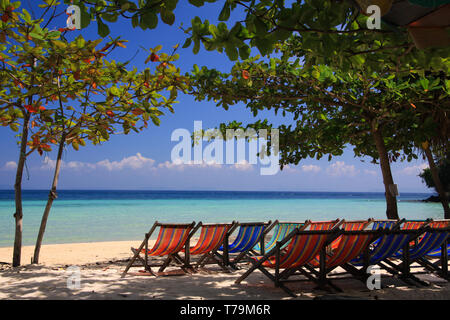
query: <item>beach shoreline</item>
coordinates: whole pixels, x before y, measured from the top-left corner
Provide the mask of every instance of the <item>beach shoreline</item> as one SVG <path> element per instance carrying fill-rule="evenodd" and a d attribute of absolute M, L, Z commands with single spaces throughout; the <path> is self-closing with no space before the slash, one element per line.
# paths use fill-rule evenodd
<path fill-rule="evenodd" d="M 179 276 L 144 277 L 135 275 L 142 267 L 133 267 L 125 277 L 121 279 L 121 274 L 132 255 L 130 247 L 138 247 L 142 240 L 132 240 L 128 241 L 116 241 L 43 245 L 41 251 L 41 263 L 37 265 L 28 264 L 32 257 L 34 246 L 23 246 L 22 257 L 23 265 L 13 269 L 9 262 L 12 256 L 12 247 L 0 248 L 0 299 L 115 299 L 128 300 L 132 299 L 197 300 L 277 300 L 292 299 L 282 290 L 274 286 L 272 282 L 259 271 L 254 272 L 241 284 L 237 285 L 233 282 L 247 270 L 249 264 L 244 264 L 241 269 L 232 273 L 225 273 L 216 265 L 208 265 L 206 269 L 196 273 Z M 330 295 L 335 298 L 369 299 L 374 300 L 382 299 L 403 300 L 450 300 L 450 284 L 432 274 L 424 275 L 425 279 L 431 283 L 430 287 L 418 288 L 405 285 L 400 280 L 382 273 L 383 289 L 371 291 L 360 281 L 351 278 L 333 281 L 343 289 L 343 293 Z M 299 295 L 294 299 L 312 299 L 330 296 L 329 292 L 315 290 L 315 284 L 309 281 L 289 284 L 290 288 Z M 68 280 L 74 267 L 80 272 L 81 288 L 73 289 L 68 288 Z M 177 270 L 174 266 L 167 270 Z M 149 240 L 151 245 L 154 240 Z"/>

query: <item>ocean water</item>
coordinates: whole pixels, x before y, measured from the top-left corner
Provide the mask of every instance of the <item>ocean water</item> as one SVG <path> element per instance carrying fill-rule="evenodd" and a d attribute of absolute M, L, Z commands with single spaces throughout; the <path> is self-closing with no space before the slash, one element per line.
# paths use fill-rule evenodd
<path fill-rule="evenodd" d="M 44 244 L 84 242 L 128 240 L 141 240 L 155 221 L 178 223 L 193 222 L 229 222 L 233 220 L 245 222 L 276 220 L 284 221 L 325 220 L 343 218 L 348 220 L 373 218 L 386 219 L 384 193 L 332 192 L 239 192 L 217 191 L 78 191 L 63 190 L 58 192 L 59 197 L 54 203 L 49 218 L 44 239 Z M 48 195 L 48 191 L 31 191 L 24 191 L 23 245 L 34 245 L 41 219 Z M 419 201 L 427 198 L 430 194 L 404 193 L 398 198 L 399 217 L 410 219 L 443 218 L 443 211 L 440 203 L 426 203 Z M 14 237 L 14 215 L 15 209 L 13 191 L 0 191 L 0 247 L 12 246 Z"/>

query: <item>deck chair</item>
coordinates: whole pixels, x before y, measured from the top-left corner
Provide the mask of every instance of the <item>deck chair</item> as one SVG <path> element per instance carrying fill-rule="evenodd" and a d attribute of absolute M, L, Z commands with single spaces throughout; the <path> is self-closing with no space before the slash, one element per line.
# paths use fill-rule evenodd
<path fill-rule="evenodd" d="M 420 235 L 423 231 L 413 230 L 391 230 L 390 228 L 395 226 L 395 223 L 392 226 L 381 224 L 378 229 L 374 229 L 374 231 L 378 231 L 378 235 L 374 236 L 374 240 L 361 254 L 345 264 L 341 265 L 345 270 L 359 280 L 365 283 L 370 275 L 367 272 L 369 266 L 382 264 L 383 261 L 393 256 L 407 244 Z M 384 225 L 388 228 L 383 228 Z"/>
<path fill-rule="evenodd" d="M 363 253 L 370 244 L 377 236 L 378 231 L 372 230 L 363 230 L 365 224 L 358 226 L 361 230 L 345 230 L 345 225 L 340 231 L 339 235 L 326 244 L 321 250 L 319 254 L 307 264 L 298 269 L 299 272 L 311 280 L 317 283 L 319 289 L 327 289 L 330 287 L 337 291 L 342 292 L 340 288 L 334 284 L 328 276 L 330 272 L 338 267 L 346 264 Z M 353 226 L 349 225 L 349 229 Z"/>
<path fill-rule="evenodd" d="M 445 248 L 447 247 L 447 240 L 449 235 L 450 229 L 448 221 L 442 222 L 438 221 L 434 222 L 430 221 L 421 229 L 425 231 L 412 246 L 410 241 L 400 250 L 394 256 L 401 259 L 401 263 L 395 263 L 395 261 L 386 260 L 387 267 L 384 268 L 389 272 L 400 277 L 405 282 L 413 285 L 417 283 L 421 285 L 428 286 L 427 282 L 421 280 L 411 272 L 411 266 L 413 263 L 417 263 L 428 269 L 435 271 L 438 275 L 447 280 L 448 280 L 448 261 L 443 260 L 440 268 L 435 264 L 431 264 L 426 257 L 428 253 L 440 249 L 445 252 Z M 447 258 L 446 257 L 445 253 L 443 259 Z M 417 272 L 414 274 L 418 274 L 421 272 Z"/>
<path fill-rule="evenodd" d="M 122 275 L 123 278 L 137 259 L 138 259 L 144 264 L 144 273 L 141 275 L 147 275 L 158 276 L 158 274 L 152 271 L 151 267 L 160 266 L 159 272 L 162 272 L 173 260 L 182 265 L 184 271 L 185 262 L 178 254 L 186 244 L 191 232 L 195 225 L 195 222 L 188 224 L 170 224 L 160 223 L 156 221 L 148 233 L 146 233 L 143 241 L 138 249 L 132 248 L 133 256 L 126 267 Z M 160 228 L 157 240 L 151 249 L 148 248 L 148 242 L 151 236 L 157 227 Z M 149 257 L 166 257 L 162 265 L 160 264 L 149 264 Z M 140 257 L 140 254 L 144 254 L 144 258 Z"/>
<path fill-rule="evenodd" d="M 297 228 L 301 228 L 305 223 L 293 222 L 279 222 L 277 219 L 272 225 L 265 230 L 264 235 L 265 236 L 270 232 L 272 228 L 274 229 L 273 233 L 269 241 L 265 245 L 264 247 L 261 247 L 260 243 L 256 244 L 256 246 L 252 250 L 253 253 L 259 252 L 263 255 L 268 252 L 274 248 L 277 242 L 282 240 L 291 232 Z M 288 245 L 287 242 L 282 249 Z"/>
<path fill-rule="evenodd" d="M 378 220 L 373 219 L 371 223 L 370 223 L 368 227 L 369 227 L 373 230 L 380 230 L 382 229 L 387 230 L 391 230 L 395 229 L 400 226 L 400 225 L 404 220 L 405 219 L 400 220 L 394 219 Z"/>
<path fill-rule="evenodd" d="M 360 231 L 366 229 L 368 226 L 372 221 L 372 219 L 365 220 L 361 220 L 347 221 L 345 219 L 341 220 L 340 220 L 338 224 L 337 224 L 332 228 L 338 228 L 344 231 Z M 340 242 L 342 238 L 343 237 L 339 236 L 331 242 L 326 249 L 327 252 L 330 253 L 338 247 Z M 319 255 L 314 259 L 313 264 L 315 260 L 315 265 L 319 265 L 320 257 Z"/>
<path fill-rule="evenodd" d="M 223 264 L 237 270 L 237 263 L 242 261 L 250 256 L 250 252 L 254 246 L 258 243 L 260 243 L 262 247 L 264 229 L 270 225 L 271 221 L 267 223 L 256 222 L 242 223 L 237 223 L 236 226 L 239 226 L 238 234 L 233 243 L 229 244 L 228 240 L 231 233 L 230 231 L 227 235 L 224 244 L 220 247 L 218 251 L 223 251 L 223 256 L 216 252 L 216 256 L 222 257 Z M 229 255 L 237 252 L 237 256 L 235 256 L 232 260 Z"/>
<path fill-rule="evenodd" d="M 235 281 L 236 285 L 240 283 L 256 270 L 260 271 L 272 281 L 276 287 L 279 287 L 292 297 L 296 296 L 290 289 L 286 287 L 284 283 L 287 282 L 291 272 L 301 266 L 305 265 L 315 257 L 327 243 L 329 238 L 334 236 L 339 230 L 334 229 L 328 230 L 301 230 L 298 227 L 281 241 L 277 242 L 274 248 L 268 252 L 263 256 L 255 256 L 251 257 L 252 266 L 241 276 Z M 287 242 L 288 245 L 285 251 L 281 249 Z M 274 269 L 273 274 L 267 269 Z"/>
<path fill-rule="evenodd" d="M 222 260 L 218 259 L 215 254 L 221 245 L 223 245 L 226 236 L 230 230 L 236 223 L 234 220 L 231 224 L 204 224 L 200 223 L 201 229 L 199 238 L 197 242 L 194 246 L 190 248 L 189 253 L 190 256 L 200 256 L 195 265 L 193 269 L 198 269 L 203 267 L 211 261 L 216 263 L 224 270 L 228 271 L 224 265 Z"/>
<path fill-rule="evenodd" d="M 301 228 L 299 228 L 300 230 L 309 231 L 324 231 L 329 230 L 336 229 L 341 225 L 343 221 L 339 219 L 335 219 L 337 220 L 323 221 L 315 221 L 307 220 Z"/>
<path fill-rule="evenodd" d="M 443 244 L 439 247 L 435 246 L 425 255 L 417 259 L 417 263 L 428 270 L 436 272 L 439 276 L 449 281 L 448 264 L 448 253 L 450 250 L 449 239 L 448 241 L 449 235 L 446 240 L 441 243 Z M 432 220 L 429 225 L 430 228 L 435 229 L 445 229 L 449 230 L 450 224 L 449 218 L 444 220 Z M 437 257 L 437 261 L 433 263 L 432 260 L 436 259 Z M 421 242 L 417 243 L 421 245 Z"/>

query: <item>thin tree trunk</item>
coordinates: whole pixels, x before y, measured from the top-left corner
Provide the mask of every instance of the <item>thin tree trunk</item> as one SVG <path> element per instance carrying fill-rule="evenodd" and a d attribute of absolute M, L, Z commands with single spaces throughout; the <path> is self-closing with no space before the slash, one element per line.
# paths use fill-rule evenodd
<path fill-rule="evenodd" d="M 25 164 L 26 158 L 26 149 L 28 137 L 29 129 L 29 119 L 30 119 L 28 114 L 24 114 L 24 120 L 20 148 L 20 153 L 16 173 L 15 183 L 14 187 L 15 191 L 15 201 L 16 211 L 14 215 L 15 221 L 15 235 L 13 253 L 13 261 L 12 263 L 13 267 L 20 266 L 21 262 L 22 235 L 23 227 L 23 219 L 22 196 L 22 182 L 23 172 Z"/>
<path fill-rule="evenodd" d="M 44 235 L 47 222 L 48 218 L 53 202 L 57 197 L 56 191 L 58 183 L 61 165 L 62 163 L 62 156 L 64 148 L 65 142 L 65 136 L 63 135 L 60 140 L 55 170 L 51 190 L 50 189 L 48 200 L 43 214 L 39 231 L 38 236 L 36 242 L 32 264 L 39 264 L 39 256 L 42 242 Z"/>
<path fill-rule="evenodd" d="M 425 152 L 429 165 L 432 176 L 436 191 L 438 192 L 444 211 L 444 215 L 445 219 L 450 219 L 450 210 L 449 205 L 444 189 L 440 180 L 438 170 L 436 166 L 433 158 L 432 153 L 429 147 L 425 148 L 423 148 Z"/>
<path fill-rule="evenodd" d="M 376 129 L 372 131 L 378 153 L 379 155 L 380 165 L 383 177 L 383 181 L 385 189 L 385 194 L 387 207 L 386 214 L 388 219 L 399 219 L 398 212 L 396 196 L 392 194 L 390 186 L 394 184 L 391 171 L 388 155 L 380 129 Z"/>

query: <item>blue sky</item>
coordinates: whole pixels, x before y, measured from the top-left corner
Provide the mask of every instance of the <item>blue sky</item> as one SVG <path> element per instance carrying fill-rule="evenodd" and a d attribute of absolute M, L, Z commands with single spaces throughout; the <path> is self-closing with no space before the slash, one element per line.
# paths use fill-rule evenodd
<path fill-rule="evenodd" d="M 171 150 L 178 142 L 171 142 L 171 133 L 181 127 L 193 132 L 194 121 L 202 120 L 204 129 L 215 127 L 222 122 L 236 120 L 246 123 L 256 120 L 242 105 L 233 106 L 227 111 L 217 107 L 213 102 L 197 102 L 189 95 L 181 95 L 175 109 L 175 113 L 164 116 L 159 127 L 151 126 L 140 134 L 134 134 L 113 136 L 110 141 L 101 146 L 86 146 L 77 152 L 70 148 L 66 149 L 59 187 L 63 189 L 162 189 L 185 190 L 273 190 L 306 191 L 384 191 L 379 166 L 354 157 L 350 146 L 342 157 L 333 158 L 330 163 L 326 159 L 316 160 L 306 160 L 295 166 L 290 166 L 276 175 L 262 176 L 258 166 L 249 164 L 231 165 L 206 164 L 198 165 L 175 165 L 171 163 Z M 202 8 L 197 8 L 181 0 L 175 12 L 176 20 L 174 26 L 167 26 L 160 21 L 156 30 L 133 29 L 129 21 L 121 20 L 117 23 L 109 24 L 112 37 L 120 36 L 128 40 L 127 49 L 121 49 L 114 58 L 118 60 L 128 60 L 139 50 L 131 64 L 143 70 L 146 54 L 140 47 L 150 48 L 160 44 L 169 52 L 175 44 L 183 45 L 186 35 L 179 28 L 181 22 L 187 27 L 195 16 L 206 17 L 215 23 L 222 4 L 208 4 Z M 18 157 L 17 137 L 9 128 L 0 128 L 0 189 L 12 188 L 15 174 L 15 163 Z M 23 186 L 29 189 L 47 189 L 50 185 L 52 177 L 52 161 L 56 158 L 55 151 L 41 156 L 35 153 L 27 161 L 29 177 L 25 174 Z M 400 192 L 430 192 L 417 175 L 426 165 L 424 160 L 392 164 L 394 179 L 398 185 Z M 228 72 L 232 64 L 225 55 L 215 51 L 208 52 L 202 48 L 198 55 L 194 55 L 191 48 L 179 49 L 180 59 L 177 64 L 185 72 L 191 71 L 193 64 L 202 65 Z M 271 112 L 264 112 L 258 115 L 259 119 L 267 118 L 275 124 L 286 123 L 291 119 L 275 115 Z M 87 28 L 73 33 L 80 33 L 86 38 L 96 37 L 96 25 L 92 24 Z M 63 18 L 57 27 L 65 27 Z M 259 53 L 254 49 L 253 54 Z"/>

